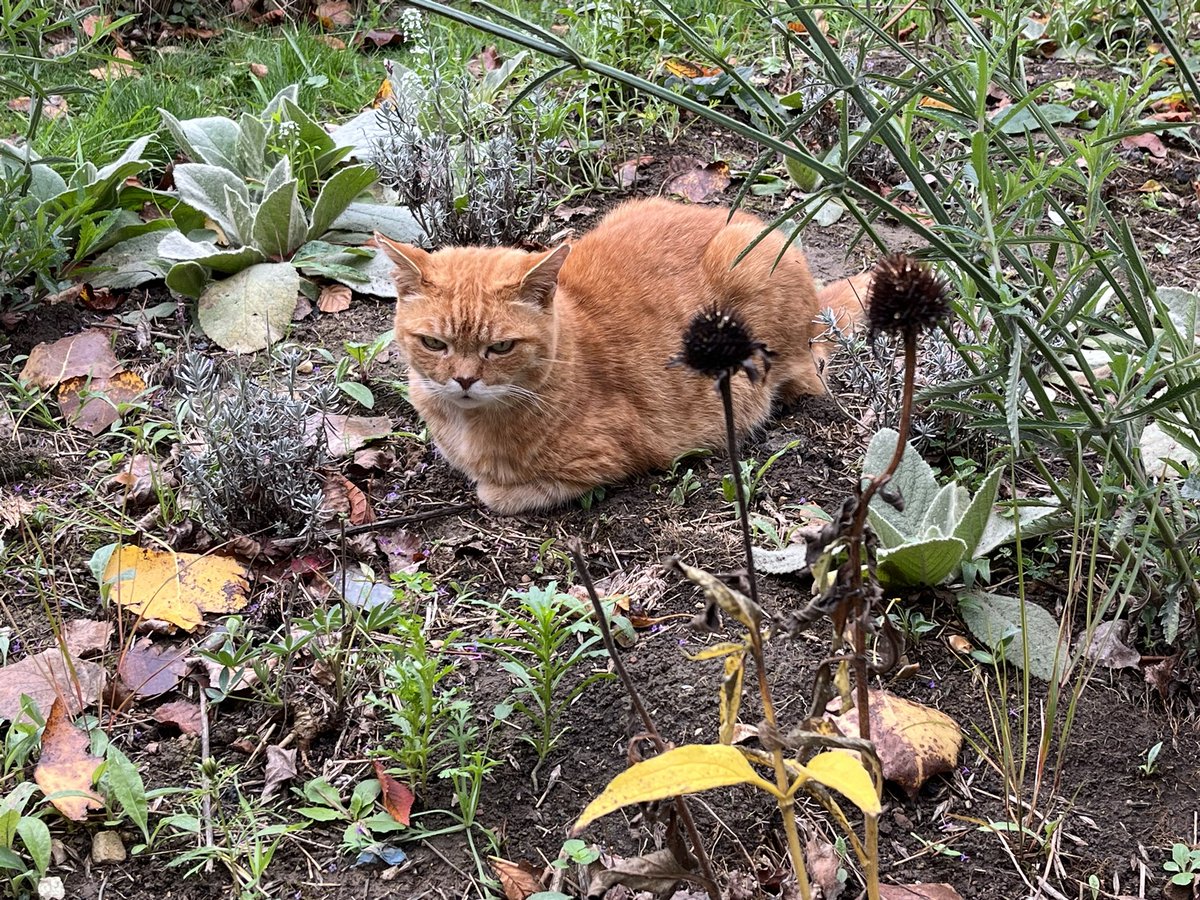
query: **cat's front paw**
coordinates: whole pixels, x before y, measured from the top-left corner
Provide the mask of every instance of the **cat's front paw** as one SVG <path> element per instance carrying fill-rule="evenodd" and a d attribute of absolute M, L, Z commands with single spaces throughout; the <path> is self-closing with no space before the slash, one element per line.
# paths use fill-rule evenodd
<path fill-rule="evenodd" d="M 539 481 L 513 485 L 503 485 L 487 482 L 480 482 L 477 487 L 477 492 L 480 499 L 492 512 L 505 515 L 510 515 L 525 512 L 550 509 L 582 495 L 588 488 L 559 482 Z"/>

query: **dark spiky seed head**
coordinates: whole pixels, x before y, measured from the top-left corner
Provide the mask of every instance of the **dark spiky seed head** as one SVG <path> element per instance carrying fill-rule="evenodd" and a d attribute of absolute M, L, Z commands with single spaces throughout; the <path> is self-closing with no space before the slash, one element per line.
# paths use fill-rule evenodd
<path fill-rule="evenodd" d="M 747 326 L 734 312 L 713 307 L 696 313 L 684 334 L 682 352 L 668 363 L 672 366 L 685 366 L 700 374 L 716 379 L 741 369 L 754 381 L 768 370 L 771 353 L 763 342 L 755 341 Z M 762 362 L 762 372 L 757 365 Z"/>
<path fill-rule="evenodd" d="M 887 256 L 877 264 L 868 295 L 868 316 L 871 334 L 916 332 L 923 328 L 932 327 L 949 314 L 950 306 L 946 283 L 931 268 L 902 253 Z"/>

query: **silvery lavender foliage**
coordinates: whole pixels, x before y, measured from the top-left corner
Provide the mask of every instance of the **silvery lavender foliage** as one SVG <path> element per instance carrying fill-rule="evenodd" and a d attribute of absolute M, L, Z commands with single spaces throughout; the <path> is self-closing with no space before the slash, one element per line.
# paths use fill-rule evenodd
<path fill-rule="evenodd" d="M 525 101 L 534 107 L 532 113 L 514 110 L 502 120 L 474 98 L 471 82 L 466 78 L 451 84 L 439 80 L 436 66 L 429 88 L 400 92 L 381 105 L 376 116 L 387 136 L 377 140 L 373 160 L 380 173 L 381 183 L 396 190 L 400 204 L 409 207 L 435 247 L 449 245 L 510 245 L 522 242 L 538 232 L 549 209 L 548 180 L 565 166 L 564 152 L 556 142 L 538 134 L 538 97 Z"/>
<path fill-rule="evenodd" d="M 834 321 L 832 311 L 824 310 L 817 319 L 826 329 L 823 338 L 834 342 L 838 346 L 833 358 L 839 378 L 865 408 L 860 416 L 871 430 L 894 424 L 898 419 L 903 390 L 903 355 L 900 342 L 891 336 L 883 335 L 870 339 L 861 330 L 851 333 Z M 955 450 L 961 453 L 969 439 L 967 416 L 963 413 L 933 407 L 927 403 L 916 403 L 913 409 L 910 440 L 920 449 Z M 917 391 L 968 378 L 971 373 L 965 360 L 941 331 L 936 329 L 923 334 L 917 371 Z M 970 391 L 965 391 L 954 399 L 961 403 L 970 404 Z"/>
<path fill-rule="evenodd" d="M 216 536 L 224 538 L 236 535 L 288 537 L 309 535 L 319 521 L 322 497 L 319 469 L 327 459 L 323 427 L 309 428 L 309 418 L 329 411 L 336 399 L 336 390 L 328 385 L 311 392 L 308 399 L 300 398 L 297 374 L 300 352 L 291 350 L 279 354 L 285 370 L 280 391 L 258 382 L 235 366 L 222 373 L 210 358 L 198 353 L 184 354 L 176 373 L 183 397 L 177 413 L 180 433 L 184 436 L 181 460 L 183 483 L 201 523 Z"/>

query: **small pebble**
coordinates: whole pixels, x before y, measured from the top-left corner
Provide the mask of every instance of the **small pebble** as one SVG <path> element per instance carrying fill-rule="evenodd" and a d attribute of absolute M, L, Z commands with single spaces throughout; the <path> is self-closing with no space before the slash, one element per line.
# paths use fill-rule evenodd
<path fill-rule="evenodd" d="M 127 853 L 120 836 L 116 831 L 100 831 L 93 837 L 91 856 L 93 863 L 100 865 L 122 862 L 127 858 Z"/>
<path fill-rule="evenodd" d="M 297 364 L 296 370 L 297 374 L 306 375 L 313 373 L 314 365 L 311 360 L 303 360 Z"/>
<path fill-rule="evenodd" d="M 38 888 L 38 894 L 39 900 L 64 900 L 65 896 L 65 889 L 61 877 L 44 877 L 39 881 Z"/>

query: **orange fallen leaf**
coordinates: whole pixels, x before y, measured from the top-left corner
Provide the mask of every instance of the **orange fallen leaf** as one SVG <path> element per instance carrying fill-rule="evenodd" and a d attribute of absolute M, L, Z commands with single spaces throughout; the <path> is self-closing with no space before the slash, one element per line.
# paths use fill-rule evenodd
<path fill-rule="evenodd" d="M 378 108 L 393 98 L 395 93 L 393 84 L 390 77 L 385 77 L 380 85 L 375 96 L 370 104 L 371 108 Z"/>
<path fill-rule="evenodd" d="M 332 35 L 321 35 L 321 41 L 331 48 L 338 50 L 345 50 L 347 45 L 342 39 Z"/>
<path fill-rule="evenodd" d="M 380 784 L 382 795 L 382 803 L 385 809 L 394 820 L 406 826 L 410 824 L 410 814 L 414 799 L 413 793 L 408 786 L 398 781 L 387 773 L 383 765 L 377 760 L 372 760 L 376 777 Z"/>
<path fill-rule="evenodd" d="M 344 311 L 351 306 L 351 289 L 345 285 L 334 284 L 323 287 L 317 302 L 318 309 L 325 313 L 336 313 Z"/>
<path fill-rule="evenodd" d="M 668 58 L 663 65 L 667 72 L 680 78 L 691 79 L 716 76 L 722 74 L 722 69 L 715 67 L 706 66 L 688 61 L 680 58 Z"/>
<path fill-rule="evenodd" d="M 104 571 L 104 581 L 111 585 L 111 596 L 123 607 L 145 619 L 162 620 L 190 632 L 201 624 L 206 613 L 226 614 L 238 611 L 246 605 L 248 585 L 245 566 L 231 557 L 182 553 L 128 546 L 123 546 L 113 553 Z"/>
<path fill-rule="evenodd" d="M 956 108 L 950 104 L 932 97 L 927 96 L 923 96 L 919 102 L 919 107 L 953 111 Z"/>
<path fill-rule="evenodd" d="M 108 378 L 89 379 L 84 377 L 69 378 L 58 386 L 58 402 L 67 421 L 71 426 L 93 435 L 98 435 L 120 419 L 120 405 L 134 401 L 146 388 L 144 381 L 135 372 L 121 371 Z"/>
<path fill-rule="evenodd" d="M 90 741 L 88 735 L 73 725 L 61 700 L 55 700 L 42 735 L 40 760 L 34 772 L 34 779 L 52 804 L 65 816 L 73 821 L 85 821 L 89 810 L 103 807 L 103 798 L 92 790 L 93 777 L 103 760 L 89 753 Z M 56 796 L 70 791 L 71 796 Z"/>

